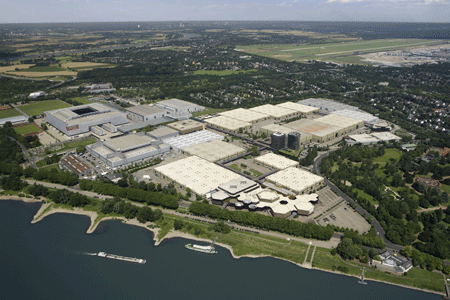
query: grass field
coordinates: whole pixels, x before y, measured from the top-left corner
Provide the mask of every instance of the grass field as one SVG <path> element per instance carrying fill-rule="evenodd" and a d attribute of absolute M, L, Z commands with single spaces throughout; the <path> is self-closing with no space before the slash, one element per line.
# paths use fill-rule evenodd
<path fill-rule="evenodd" d="M 397 149 L 386 149 L 384 155 L 380 157 L 377 157 L 373 158 L 373 162 L 384 163 L 386 163 L 390 161 L 388 160 L 392 158 L 396 160 L 397 160 L 401 157 L 402 153 L 402 151 Z"/>
<path fill-rule="evenodd" d="M 203 115 L 219 113 L 220 112 L 222 112 L 226 109 L 221 109 L 209 108 L 211 109 L 207 109 L 203 111 L 198 112 L 194 112 L 193 115 L 193 117 L 198 117 Z"/>
<path fill-rule="evenodd" d="M 243 74 L 257 71 L 254 69 L 250 69 L 252 70 L 224 70 L 220 71 L 212 70 L 198 70 L 193 72 L 194 75 L 206 75 L 225 76 L 230 75 Z"/>
<path fill-rule="evenodd" d="M 14 129 L 18 134 L 22 135 L 34 133 L 42 131 L 34 124 L 29 124 L 24 126 L 19 127 L 15 127 Z"/>
<path fill-rule="evenodd" d="M 62 101 L 58 100 L 44 100 L 46 101 L 33 102 L 29 104 L 23 105 L 19 107 L 22 111 L 31 116 L 38 116 L 43 114 L 43 112 L 58 109 L 69 107 L 70 107 L 70 105 Z"/>
<path fill-rule="evenodd" d="M 75 97 L 70 99 L 78 102 L 79 102 L 83 104 L 90 104 L 93 102 L 88 100 L 90 98 L 92 98 L 92 96 L 86 96 L 82 97 Z"/>
<path fill-rule="evenodd" d="M 78 70 L 81 69 L 87 69 L 100 68 L 113 67 L 113 65 L 101 63 L 85 62 L 68 62 L 61 65 L 64 68 L 69 68 Z"/>
<path fill-rule="evenodd" d="M 21 114 L 20 112 L 13 108 L 12 109 L 2 110 L 0 112 L 0 119 L 13 117 L 18 116 L 22 115 Z"/>
<path fill-rule="evenodd" d="M 64 147 L 61 149 L 55 151 L 51 151 L 50 154 L 52 153 L 56 153 L 64 151 L 71 149 L 73 149 L 79 146 L 86 146 L 97 142 L 97 139 L 95 138 L 92 138 L 84 140 L 71 142 L 64 144 Z"/>
<path fill-rule="evenodd" d="M 69 71 L 56 71 L 52 72 L 48 71 L 44 72 L 29 72 L 19 71 L 17 72 L 8 72 L 8 74 L 19 76 L 35 78 L 36 77 L 44 77 L 63 76 L 76 76 L 77 74 L 77 72 Z"/>
<path fill-rule="evenodd" d="M 364 63 L 359 60 L 358 55 L 371 52 L 377 52 L 391 50 L 398 50 L 416 46 L 427 45 L 431 45 L 439 43 L 441 41 L 433 41 L 417 39 L 379 39 L 381 40 L 359 41 L 353 41 L 336 43 L 320 44 L 299 45 L 287 44 L 269 44 L 242 46 L 237 46 L 237 49 L 243 52 L 284 60 L 295 60 L 299 61 L 316 60 L 323 60 L 328 61 L 336 59 L 341 62 Z"/>

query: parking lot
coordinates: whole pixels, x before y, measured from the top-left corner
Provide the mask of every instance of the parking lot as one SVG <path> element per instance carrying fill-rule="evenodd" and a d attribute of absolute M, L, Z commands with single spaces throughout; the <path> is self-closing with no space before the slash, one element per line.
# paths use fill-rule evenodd
<path fill-rule="evenodd" d="M 318 219 L 316 220 L 320 225 L 325 226 L 329 224 L 341 227 L 352 228 L 356 230 L 360 233 L 364 233 L 368 232 L 371 226 L 365 219 L 348 204 L 344 201 L 335 208 L 323 215 Z"/>

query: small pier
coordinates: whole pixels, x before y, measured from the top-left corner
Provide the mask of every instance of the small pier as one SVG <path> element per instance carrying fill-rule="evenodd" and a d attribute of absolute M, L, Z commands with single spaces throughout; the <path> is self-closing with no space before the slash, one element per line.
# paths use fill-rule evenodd
<path fill-rule="evenodd" d="M 363 266 L 362 271 L 362 272 L 360 280 L 359 279 L 358 283 L 363 285 L 367 285 L 367 283 L 364 278 L 364 273 L 365 269 Z"/>
<path fill-rule="evenodd" d="M 444 274 L 444 280 L 446 292 L 446 296 L 443 296 L 444 299 L 449 300 L 450 298 L 450 291 L 448 283 L 448 280 L 446 276 Z"/>

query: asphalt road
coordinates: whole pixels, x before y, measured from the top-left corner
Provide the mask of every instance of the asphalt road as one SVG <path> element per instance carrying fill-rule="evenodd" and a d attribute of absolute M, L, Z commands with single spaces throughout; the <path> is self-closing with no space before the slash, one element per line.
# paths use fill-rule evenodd
<path fill-rule="evenodd" d="M 35 162 L 35 157 L 33 154 L 31 157 L 28 151 L 24 145 L 14 138 L 12 137 L 10 137 L 10 139 L 16 142 L 20 147 L 21 148 L 24 155 L 26 159 L 33 168 L 37 169 Z M 26 164 L 25 167 L 27 167 Z"/>
<path fill-rule="evenodd" d="M 326 178 L 324 176 L 324 180 L 327 185 L 341 197 L 348 202 L 355 204 L 355 210 L 361 214 L 362 216 L 367 215 L 372 217 L 375 228 L 379 235 L 384 241 L 387 249 L 392 249 L 398 251 L 402 250 L 404 247 L 400 245 L 397 245 L 391 242 L 386 238 L 384 229 L 374 216 L 370 215 L 366 210 L 361 207 L 358 203 L 348 196 Z M 316 159 L 314 163 L 313 168 L 317 173 L 317 174 L 322 176 L 320 172 L 320 165 L 323 158 L 329 155 L 330 152 L 335 151 L 333 150 L 325 153 L 321 155 Z"/>

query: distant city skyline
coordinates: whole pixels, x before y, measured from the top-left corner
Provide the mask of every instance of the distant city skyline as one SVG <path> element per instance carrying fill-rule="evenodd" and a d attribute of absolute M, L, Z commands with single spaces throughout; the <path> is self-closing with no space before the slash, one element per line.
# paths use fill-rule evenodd
<path fill-rule="evenodd" d="M 223 1 L 211 0 L 168 0 L 162 1 L 140 0 L 0 0 L 0 23 L 94 22 L 135 21 L 169 21 L 262 20 L 273 21 L 277 20 L 300 21 L 364 21 L 387 22 L 450 22 L 450 0 L 278 0 L 274 1 L 264 0 L 227 0 Z"/>

